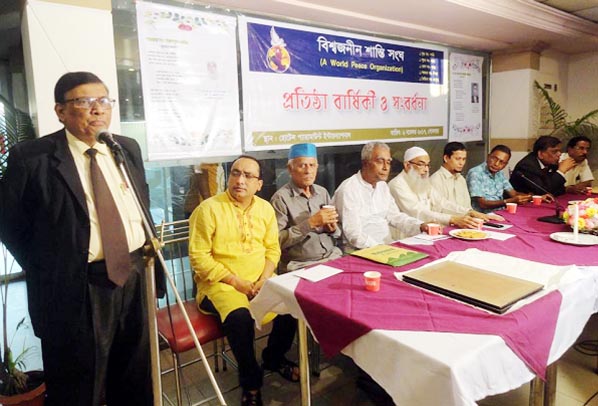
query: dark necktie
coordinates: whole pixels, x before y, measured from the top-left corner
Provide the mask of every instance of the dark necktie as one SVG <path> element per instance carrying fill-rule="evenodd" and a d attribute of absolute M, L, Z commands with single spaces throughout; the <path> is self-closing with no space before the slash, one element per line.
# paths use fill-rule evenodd
<path fill-rule="evenodd" d="M 97 150 L 92 147 L 85 152 L 90 158 L 90 166 L 91 180 L 96 208 L 100 227 L 101 238 L 107 270 L 108 278 L 118 286 L 123 286 L 127 280 L 131 268 L 130 257 L 125 230 L 118 210 L 105 179 L 98 165 L 96 158 Z"/>

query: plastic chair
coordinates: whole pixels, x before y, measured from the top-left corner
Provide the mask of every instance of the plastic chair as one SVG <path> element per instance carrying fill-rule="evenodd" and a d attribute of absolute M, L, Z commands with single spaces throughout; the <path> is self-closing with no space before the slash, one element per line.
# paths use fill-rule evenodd
<path fill-rule="evenodd" d="M 219 357 L 223 358 L 223 370 L 227 370 L 227 362 L 233 362 L 224 351 L 224 335 L 218 317 L 200 312 L 195 299 L 195 285 L 192 280 L 193 273 L 189 264 L 187 250 L 189 235 L 189 226 L 188 219 L 169 223 L 162 223 L 157 227 L 166 263 L 177 284 L 177 288 L 185 301 L 184 306 L 201 346 L 208 343 L 213 342 L 213 356 L 215 360 L 215 372 L 219 371 Z M 182 313 L 177 304 L 175 303 L 158 309 L 156 313 L 158 332 L 161 339 L 162 348 L 171 350 L 173 367 L 162 371 L 163 375 L 174 371 L 177 400 L 177 405 L 182 406 L 182 397 L 181 374 L 183 368 L 200 361 L 200 358 L 181 364 L 180 359 L 180 354 L 195 349 L 194 341 L 188 329 Z M 218 339 L 221 340 L 222 350 L 219 352 Z M 207 402 L 212 398 L 205 400 L 199 404 Z M 190 282 L 186 279 L 191 278 Z"/>

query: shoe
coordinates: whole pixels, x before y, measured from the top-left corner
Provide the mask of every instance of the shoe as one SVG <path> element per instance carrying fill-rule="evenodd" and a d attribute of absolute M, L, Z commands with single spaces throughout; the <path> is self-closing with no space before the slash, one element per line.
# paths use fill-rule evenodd
<path fill-rule="evenodd" d="M 298 366 L 296 363 L 284 358 L 277 367 L 272 367 L 264 363 L 262 366 L 263 369 L 271 371 L 276 372 L 285 379 L 291 382 L 296 383 L 300 381 L 300 371 Z"/>
<path fill-rule="evenodd" d="M 251 391 L 246 391 L 244 390 L 242 394 L 241 405 L 242 406 L 263 406 L 262 398 L 261 395 L 261 391 L 259 390 L 258 389 L 256 393 L 252 393 Z"/>

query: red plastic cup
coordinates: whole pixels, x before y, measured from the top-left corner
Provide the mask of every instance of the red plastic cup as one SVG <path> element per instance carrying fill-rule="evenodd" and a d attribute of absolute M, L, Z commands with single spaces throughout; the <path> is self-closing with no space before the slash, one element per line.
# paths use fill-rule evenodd
<path fill-rule="evenodd" d="M 517 209 L 517 204 L 515 203 L 508 203 L 506 204 L 507 212 L 512 214 L 516 213 Z"/>
<path fill-rule="evenodd" d="M 440 224 L 436 223 L 429 223 L 427 233 L 432 236 L 436 236 L 441 234 L 441 228 Z"/>
<path fill-rule="evenodd" d="M 364 273 L 365 287 L 366 290 L 375 292 L 380 290 L 380 280 L 381 276 L 380 272 L 374 271 L 368 271 Z"/>
<path fill-rule="evenodd" d="M 542 196 L 539 195 L 535 195 L 531 198 L 534 200 L 532 200 L 534 205 L 541 205 L 542 201 Z"/>

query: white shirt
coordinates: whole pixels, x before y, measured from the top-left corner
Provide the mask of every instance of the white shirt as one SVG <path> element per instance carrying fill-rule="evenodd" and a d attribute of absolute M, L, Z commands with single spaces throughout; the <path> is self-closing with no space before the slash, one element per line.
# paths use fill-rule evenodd
<path fill-rule="evenodd" d="M 442 165 L 440 169 L 430 176 L 430 181 L 434 190 L 436 190 L 441 197 L 449 201 L 456 203 L 457 205 L 471 209 L 471 200 L 466 181 L 464 177 L 459 173 L 453 174 Z"/>
<path fill-rule="evenodd" d="M 132 252 L 143 246 L 146 240 L 141 218 L 133 199 L 132 191 L 126 188 L 119 171 L 107 146 L 101 143 L 97 143 L 93 146 L 97 151 L 96 160 L 101 171 L 105 178 L 124 225 L 129 251 Z M 78 174 L 82 184 L 89 214 L 90 226 L 90 236 L 88 262 L 104 259 L 104 255 L 101 240 L 101 232 L 94 200 L 90 171 L 90 157 L 84 152 L 91 147 L 80 140 L 66 130 L 69 149 L 74 159 Z"/>
<path fill-rule="evenodd" d="M 431 188 L 429 192 L 424 194 L 416 194 L 411 188 L 407 182 L 407 172 L 403 171 L 388 183 L 391 193 L 400 210 L 424 222 L 435 222 L 446 225 L 450 224 L 450 218 L 454 215 L 464 215 L 468 213 L 470 209 L 459 205 L 442 197 L 438 192 Z"/>
<path fill-rule="evenodd" d="M 578 164 L 574 167 L 564 174 L 566 180 L 565 187 L 575 185 L 579 183 L 587 181 L 594 180 L 593 175 L 588 163 L 587 159 Z M 560 157 L 560 162 L 569 157 L 567 153 L 562 153 Z"/>
<path fill-rule="evenodd" d="M 333 203 L 339 214 L 342 225 L 343 239 L 346 247 L 359 249 L 381 244 L 392 242 L 390 226 L 398 227 L 405 235 L 414 235 L 420 233 L 420 226 L 422 222 L 400 211 L 396 205 L 389 191 L 388 186 L 384 181 L 377 182 L 375 187 L 363 179 L 360 172 L 343 181 L 336 191 L 333 197 Z"/>

